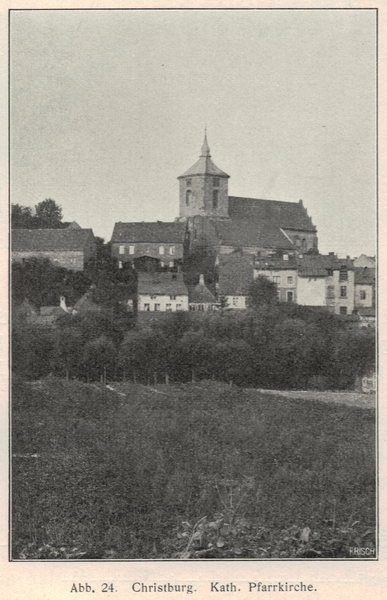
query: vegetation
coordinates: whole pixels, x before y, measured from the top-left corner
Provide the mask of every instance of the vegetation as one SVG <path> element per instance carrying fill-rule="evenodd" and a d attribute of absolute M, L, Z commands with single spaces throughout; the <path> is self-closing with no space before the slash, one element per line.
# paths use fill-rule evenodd
<path fill-rule="evenodd" d="M 188 382 L 194 380 L 213 379 L 248 387 L 280 389 L 353 389 L 358 377 L 362 377 L 375 369 L 375 331 L 368 329 L 347 329 L 342 321 L 333 315 L 309 310 L 303 307 L 284 305 L 274 305 L 263 310 L 219 312 L 196 315 L 189 313 L 169 313 L 161 316 L 145 326 L 135 325 L 135 317 L 117 302 L 98 313 L 73 316 L 69 315 L 59 318 L 54 329 L 49 331 L 19 321 L 13 328 L 13 371 L 28 379 L 35 379 L 50 374 L 80 378 L 85 381 L 100 380 L 102 375 L 111 381 L 127 379 L 134 382 Z M 90 351 L 98 368 L 91 369 Z"/>
<path fill-rule="evenodd" d="M 66 226 L 62 221 L 62 209 L 54 200 L 49 198 L 39 203 L 35 207 L 35 213 L 34 215 L 31 207 L 27 207 L 17 204 L 12 204 L 11 209 L 11 224 L 13 229 L 17 228 L 30 229 L 42 229 L 46 228 L 53 229 L 62 228 Z"/>
<path fill-rule="evenodd" d="M 27 384 L 15 377 L 13 395 L 12 448 L 12 555 L 14 559 L 107 558 L 348 558 L 350 546 L 366 546 L 372 549 L 375 543 L 375 517 L 374 410 L 306 400 L 291 400 L 215 382 L 149 387 L 128 383 L 117 385 L 116 392 L 99 385 L 49 378 Z"/>

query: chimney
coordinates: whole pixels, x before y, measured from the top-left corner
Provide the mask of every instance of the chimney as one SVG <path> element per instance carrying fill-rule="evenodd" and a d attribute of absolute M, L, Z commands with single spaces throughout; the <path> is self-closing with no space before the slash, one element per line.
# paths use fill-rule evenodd
<path fill-rule="evenodd" d="M 65 312 L 69 312 L 68 311 L 66 304 L 65 298 L 64 296 L 60 296 L 60 308 L 62 308 Z"/>

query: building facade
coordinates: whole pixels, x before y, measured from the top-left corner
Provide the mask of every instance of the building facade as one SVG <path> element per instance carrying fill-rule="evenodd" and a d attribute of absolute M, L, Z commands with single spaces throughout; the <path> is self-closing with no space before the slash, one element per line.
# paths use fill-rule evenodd
<path fill-rule="evenodd" d="M 36 229 L 32 230 L 22 229 L 14 229 L 12 232 L 12 260 L 20 262 L 33 258 L 49 259 L 53 265 L 75 271 L 83 271 L 86 262 L 94 257 L 96 253 L 96 247 L 95 240 L 92 229 L 70 228 L 64 229 Z"/>

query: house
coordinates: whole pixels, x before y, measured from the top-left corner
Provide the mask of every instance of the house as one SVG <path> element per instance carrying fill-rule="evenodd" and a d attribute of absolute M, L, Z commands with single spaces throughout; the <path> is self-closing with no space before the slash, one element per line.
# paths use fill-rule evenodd
<path fill-rule="evenodd" d="M 228 308 L 237 309 L 245 309 L 247 306 L 247 301 L 249 294 L 250 287 L 254 277 L 254 271 L 253 258 L 249 255 L 244 254 L 241 250 L 230 254 L 222 254 L 217 257 L 218 277 L 217 287 L 218 293 L 218 300 L 221 296 L 226 299 Z"/>
<path fill-rule="evenodd" d="M 188 311 L 188 291 L 186 287 L 181 273 L 163 272 L 156 272 L 152 273 L 138 273 L 138 312 L 165 312 Z"/>
<path fill-rule="evenodd" d="M 287 202 L 262 199 L 228 196 L 228 180 L 230 176 L 216 166 L 212 161 L 206 135 L 198 161 L 178 178 L 180 189 L 180 209 L 179 220 L 187 222 L 189 251 L 193 252 L 198 248 L 202 251 L 215 250 L 217 254 L 230 253 L 237 249 L 241 249 L 246 253 L 262 256 L 269 256 L 274 253 L 295 253 L 306 252 L 312 249 L 317 250 L 317 231 L 302 202 Z"/>
<path fill-rule="evenodd" d="M 54 265 L 75 271 L 82 271 L 87 261 L 95 256 L 96 252 L 96 247 L 95 240 L 92 229 L 82 229 L 73 227 L 69 227 L 64 229 L 36 229 L 32 230 L 24 229 L 14 229 L 11 236 L 12 250 L 12 260 L 20 262 L 27 259 L 36 258 L 48 258 Z"/>
<path fill-rule="evenodd" d="M 267 277 L 271 281 L 275 283 L 277 287 L 277 296 L 279 301 L 284 302 L 292 302 L 297 303 L 297 258 L 286 253 L 279 257 L 268 257 L 257 259 L 254 266 L 254 280 L 261 276 Z"/>
<path fill-rule="evenodd" d="M 204 280 L 203 274 L 200 274 L 199 282 L 191 291 L 189 295 L 189 310 L 192 311 L 207 312 L 205 311 L 215 310 L 217 307 L 217 302 L 215 297 L 206 286 Z"/>
<path fill-rule="evenodd" d="M 112 248 L 112 256 L 118 260 L 121 267 L 124 262 L 131 261 L 138 272 L 151 272 L 162 269 L 167 270 L 181 265 L 183 259 L 186 230 L 185 224 L 180 222 L 159 222 L 124 223 L 120 222 L 115 224 L 111 240 Z"/>
<path fill-rule="evenodd" d="M 297 304 L 312 306 L 326 307 L 330 312 L 343 315 L 352 314 L 354 307 L 354 297 L 355 293 L 354 276 L 354 269 L 353 264 L 349 257 L 345 259 L 339 259 L 333 252 L 328 255 L 304 255 L 297 259 Z"/>
<path fill-rule="evenodd" d="M 361 254 L 361 255 L 353 260 L 354 266 L 354 267 L 359 268 L 364 268 L 366 267 L 375 269 L 376 265 L 375 257 L 370 257 L 364 254 Z"/>
<path fill-rule="evenodd" d="M 367 267 L 355 267 L 355 308 L 369 308 L 375 306 L 375 269 Z"/>

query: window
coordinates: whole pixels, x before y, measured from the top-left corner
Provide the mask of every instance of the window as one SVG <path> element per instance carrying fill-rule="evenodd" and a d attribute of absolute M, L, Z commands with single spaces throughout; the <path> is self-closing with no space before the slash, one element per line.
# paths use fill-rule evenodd
<path fill-rule="evenodd" d="M 170 246 L 169 253 L 170 255 L 174 255 L 175 253 L 175 246 Z"/>
<path fill-rule="evenodd" d="M 154 306 L 154 311 L 160 311 L 160 305 L 159 303 L 155 303 Z"/>
<path fill-rule="evenodd" d="M 335 298 L 334 290 L 334 286 L 332 285 L 328 285 L 327 288 L 327 298 L 331 299 Z"/>
<path fill-rule="evenodd" d="M 293 292 L 288 291 L 287 294 L 287 302 L 293 302 Z"/>
<path fill-rule="evenodd" d="M 361 290 L 360 293 L 360 300 L 366 300 L 366 292 L 365 290 Z"/>
<path fill-rule="evenodd" d="M 348 273 L 347 268 L 346 266 L 341 266 L 340 269 L 339 277 L 339 281 L 347 281 L 348 277 Z"/>
<path fill-rule="evenodd" d="M 144 303 L 144 311 L 150 311 L 150 304 L 148 303 Z"/>
<path fill-rule="evenodd" d="M 233 306 L 237 306 L 238 304 L 238 302 L 239 298 L 237 297 L 233 297 L 232 301 L 233 305 Z"/>
<path fill-rule="evenodd" d="M 279 285 L 281 281 L 281 277 L 279 276 L 273 276 L 273 281 L 277 286 Z"/>
<path fill-rule="evenodd" d="M 340 297 L 342 298 L 346 298 L 347 296 L 347 286 L 341 286 L 340 289 Z"/>
<path fill-rule="evenodd" d="M 213 190 L 213 207 L 214 209 L 218 208 L 218 201 L 219 191 L 217 190 Z"/>
<path fill-rule="evenodd" d="M 121 269 L 123 268 L 123 264 L 122 261 L 119 261 L 118 264 L 118 268 Z"/>
<path fill-rule="evenodd" d="M 169 263 L 169 267 L 172 268 L 174 267 L 174 261 L 170 261 Z"/>
<path fill-rule="evenodd" d="M 176 300 L 176 296 L 177 295 L 173 294 L 171 295 L 170 296 L 171 301 L 172 300 Z"/>
<path fill-rule="evenodd" d="M 287 279 L 287 283 L 289 284 L 293 284 L 293 276 L 288 276 Z"/>
<path fill-rule="evenodd" d="M 164 268 L 165 264 L 163 261 L 160 261 L 160 264 L 161 268 Z"/>
<path fill-rule="evenodd" d="M 186 179 L 186 187 L 191 187 L 192 183 L 192 180 L 190 179 Z"/>
<path fill-rule="evenodd" d="M 129 254 L 134 254 L 135 246 L 133 245 L 129 245 Z"/>
<path fill-rule="evenodd" d="M 347 307 L 343 306 L 341 306 L 340 309 L 340 314 L 344 314 L 343 315 L 347 314 Z"/>
<path fill-rule="evenodd" d="M 119 248 L 119 253 L 120 255 L 125 254 L 125 247 L 124 245 L 120 245 Z"/>
<path fill-rule="evenodd" d="M 327 276 L 329 277 L 333 276 L 333 270 L 331 269 L 327 269 Z"/>
<path fill-rule="evenodd" d="M 163 255 L 165 250 L 163 245 L 160 245 L 159 248 L 159 254 Z"/>
<path fill-rule="evenodd" d="M 197 240 L 197 230 L 195 227 L 194 232 L 194 240 Z"/>
<path fill-rule="evenodd" d="M 214 177 L 213 180 L 213 186 L 215 187 L 219 187 L 219 183 L 220 181 L 219 177 Z"/>
<path fill-rule="evenodd" d="M 187 190 L 186 195 L 186 205 L 188 206 L 190 204 L 191 196 L 192 194 L 190 190 Z"/>
<path fill-rule="evenodd" d="M 171 303 L 167 303 L 166 306 L 166 311 L 168 312 L 172 311 L 172 305 Z"/>
<path fill-rule="evenodd" d="M 182 304 L 176 304 L 176 311 L 182 310 Z"/>

